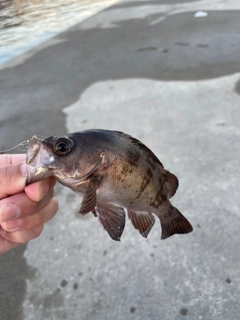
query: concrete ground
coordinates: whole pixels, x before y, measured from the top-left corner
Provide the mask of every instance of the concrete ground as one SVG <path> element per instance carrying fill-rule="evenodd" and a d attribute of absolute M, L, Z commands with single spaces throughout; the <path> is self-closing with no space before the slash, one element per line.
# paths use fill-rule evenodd
<path fill-rule="evenodd" d="M 57 197 L 60 203 L 60 209 L 56 217 L 46 225 L 41 237 L 0 257 L 0 310 L 1 320 L 43 319 L 100 320 L 179 320 L 183 319 L 194 320 L 238 320 L 240 316 L 240 252 L 239 248 L 240 200 L 239 193 L 240 125 L 240 6 L 238 0 L 224 1 L 159 0 L 155 1 L 122 1 L 61 34 L 38 47 L 2 66 L 0 72 L 0 92 L 1 118 L 0 123 L 1 149 L 10 147 L 36 134 L 45 136 L 90 128 L 106 128 L 124 131 L 138 138 L 150 147 L 168 169 L 179 177 L 180 186 L 173 202 L 194 226 L 194 232 L 187 235 L 176 235 L 164 241 L 160 241 L 160 225 L 156 224 L 146 241 L 136 232 L 128 221 L 121 242 L 113 242 L 92 214 L 82 218 L 77 215 L 81 199 L 66 188 L 57 187 Z M 207 16 L 198 18 L 193 15 L 199 10 L 207 12 Z"/>

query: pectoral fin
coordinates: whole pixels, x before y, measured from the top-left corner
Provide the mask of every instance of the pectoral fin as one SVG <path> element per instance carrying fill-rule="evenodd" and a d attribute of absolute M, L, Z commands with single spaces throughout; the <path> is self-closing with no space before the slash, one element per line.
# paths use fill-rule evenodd
<path fill-rule="evenodd" d="M 178 181 L 177 177 L 173 174 L 166 170 L 165 169 L 164 177 L 165 175 L 166 182 L 168 193 L 168 197 L 171 198 L 175 193 L 178 187 Z"/>
<path fill-rule="evenodd" d="M 80 214 L 84 215 L 89 212 L 93 210 L 96 204 L 96 184 L 97 180 L 95 179 L 91 180 L 90 180 L 88 184 L 87 189 L 83 197 L 82 203 L 79 212 Z"/>
<path fill-rule="evenodd" d="M 97 203 L 93 211 L 97 215 L 100 222 L 113 240 L 120 241 L 121 236 L 125 226 L 125 213 L 123 208 L 110 204 L 101 203 Z"/>
<path fill-rule="evenodd" d="M 128 215 L 133 225 L 140 233 L 143 237 L 147 238 L 148 235 L 155 222 L 155 217 L 149 212 L 139 212 L 141 211 L 136 212 L 131 210 L 128 210 Z"/>

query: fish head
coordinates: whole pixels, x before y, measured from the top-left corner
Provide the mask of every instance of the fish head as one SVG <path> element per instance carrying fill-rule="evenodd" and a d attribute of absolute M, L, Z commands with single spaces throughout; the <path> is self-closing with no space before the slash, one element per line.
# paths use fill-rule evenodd
<path fill-rule="evenodd" d="M 81 139 L 82 135 L 77 133 L 59 136 L 52 136 L 43 140 L 34 136 L 30 139 L 27 147 L 26 162 L 30 167 L 30 170 L 27 179 L 27 184 L 34 182 L 53 176 L 61 183 L 67 186 L 72 187 L 87 178 L 89 174 L 93 171 L 97 163 L 97 154 L 93 152 L 87 143 Z"/>
<path fill-rule="evenodd" d="M 73 142 L 69 138 L 64 136 L 60 137 L 51 137 L 44 140 L 40 139 L 34 136 L 29 140 L 27 147 L 26 162 L 30 167 L 27 179 L 27 184 L 34 182 L 47 178 L 51 176 L 55 176 L 56 170 L 60 172 L 67 168 L 65 162 L 62 158 L 62 156 L 67 154 L 72 150 Z"/>

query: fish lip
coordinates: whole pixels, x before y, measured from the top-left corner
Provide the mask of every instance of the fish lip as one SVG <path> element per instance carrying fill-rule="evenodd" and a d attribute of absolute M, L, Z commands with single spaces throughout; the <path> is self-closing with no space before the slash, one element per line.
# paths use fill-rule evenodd
<path fill-rule="evenodd" d="M 27 185 L 31 183 L 39 181 L 47 178 L 51 176 L 52 175 L 51 171 L 47 168 L 42 166 L 37 168 L 32 166 L 30 166 L 28 172 L 26 182 Z"/>
<path fill-rule="evenodd" d="M 35 166 L 37 163 L 37 156 L 41 146 L 42 140 L 39 139 L 35 136 L 33 136 L 30 140 L 27 146 L 26 162 L 28 165 Z"/>
<path fill-rule="evenodd" d="M 26 162 L 29 166 L 26 183 L 29 184 L 49 177 L 52 176 L 52 172 L 49 167 L 50 161 L 50 155 L 44 147 L 44 141 L 40 139 L 39 139 L 35 136 L 33 136 L 30 140 L 27 147 Z"/>

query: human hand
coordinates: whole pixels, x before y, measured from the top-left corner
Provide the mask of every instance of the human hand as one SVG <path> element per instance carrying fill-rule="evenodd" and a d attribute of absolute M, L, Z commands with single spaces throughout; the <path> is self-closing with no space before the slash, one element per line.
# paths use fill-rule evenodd
<path fill-rule="evenodd" d="M 26 186 L 26 179 L 28 170 L 28 166 L 25 162 L 27 156 L 23 155 L 9 155 L 5 154 L 0 156 L 0 255 L 11 249 L 12 249 L 37 237 L 42 233 L 44 223 L 53 218 L 58 209 L 58 203 L 54 196 L 54 191 L 55 179 L 51 177 L 47 179 Z"/>

